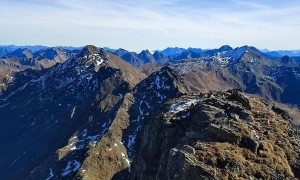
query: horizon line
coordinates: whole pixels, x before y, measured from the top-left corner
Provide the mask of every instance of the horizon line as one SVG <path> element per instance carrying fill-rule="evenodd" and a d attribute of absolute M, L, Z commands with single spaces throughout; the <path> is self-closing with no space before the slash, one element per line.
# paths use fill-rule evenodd
<path fill-rule="evenodd" d="M 49 45 L 36 44 L 34 45 L 27 44 L 25 45 L 7 44 L 0 44 L 0 47 L 13 46 L 18 47 L 22 47 L 26 46 L 31 47 L 38 47 L 40 46 L 48 48 L 61 47 L 80 48 L 84 48 L 85 46 L 92 45 L 98 48 L 108 48 L 114 50 L 123 49 L 129 51 L 136 52 L 145 50 L 152 51 L 162 51 L 168 48 L 181 48 L 186 50 L 190 48 L 198 48 L 204 50 L 208 50 L 217 49 L 223 46 L 229 46 L 234 49 L 237 48 L 239 48 L 245 46 L 252 47 L 256 48 L 261 51 L 265 51 L 269 52 L 276 51 L 300 51 L 300 47 L 298 50 L 297 48 L 291 49 L 275 49 L 277 50 L 270 49 L 266 47 L 262 48 L 257 48 L 256 46 L 250 45 L 245 45 L 233 47 L 233 46 L 226 44 L 223 45 L 218 47 L 218 46 L 211 48 L 192 47 L 192 46 L 187 47 L 173 46 L 168 46 L 162 49 L 149 49 L 149 48 L 134 50 L 130 50 L 123 47 L 114 48 L 107 46 L 100 46 L 92 44 L 88 44 L 80 46 L 66 45 L 53 45 L 55 46 Z"/>

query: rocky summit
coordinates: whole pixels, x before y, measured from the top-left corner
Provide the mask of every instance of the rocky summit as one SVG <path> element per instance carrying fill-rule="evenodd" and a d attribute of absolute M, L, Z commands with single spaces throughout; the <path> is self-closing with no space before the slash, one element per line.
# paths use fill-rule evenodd
<path fill-rule="evenodd" d="M 134 162 L 134 171 L 133 175 L 134 179 L 283 179 L 287 178 L 290 179 L 299 178 L 300 172 L 300 146 L 299 131 L 293 123 L 290 117 L 286 116 L 286 112 L 277 107 L 271 107 L 265 102 L 257 98 L 252 98 L 245 95 L 237 90 L 230 90 L 225 92 L 210 92 L 205 94 L 195 95 L 186 95 L 179 98 L 168 101 L 164 106 L 163 110 L 155 115 L 146 119 L 137 144 L 138 154 Z"/>

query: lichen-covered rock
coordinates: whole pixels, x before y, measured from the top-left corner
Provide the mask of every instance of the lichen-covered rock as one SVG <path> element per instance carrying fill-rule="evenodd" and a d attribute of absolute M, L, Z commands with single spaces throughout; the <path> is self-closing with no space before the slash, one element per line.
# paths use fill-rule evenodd
<path fill-rule="evenodd" d="M 285 117 L 290 117 L 282 110 L 272 109 L 264 102 L 257 98 L 251 98 L 236 90 L 230 90 L 226 92 L 210 92 L 206 94 L 194 95 L 188 95 L 172 100 L 165 104 L 164 109 L 158 114 L 145 120 L 144 125 L 139 137 L 138 146 L 138 155 L 133 163 L 133 178 L 136 179 L 280 179 L 289 178 L 287 179 L 299 178 L 299 158 L 300 150 L 299 131 L 292 121 L 287 121 Z"/>

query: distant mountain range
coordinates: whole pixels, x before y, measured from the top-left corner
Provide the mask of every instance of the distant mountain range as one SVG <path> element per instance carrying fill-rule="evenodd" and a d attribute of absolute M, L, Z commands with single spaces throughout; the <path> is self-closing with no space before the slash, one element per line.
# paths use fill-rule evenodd
<path fill-rule="evenodd" d="M 38 51 L 42 49 L 52 48 L 52 47 L 40 45 L 32 45 L 34 46 L 28 45 L 21 46 L 13 45 L 0 45 L 0 56 L 2 56 L 7 53 L 11 52 L 17 49 L 28 49 L 32 51 Z M 173 47 L 167 47 L 166 49 L 160 50 L 155 50 L 150 52 L 160 51 L 162 54 L 169 55 L 181 54 L 185 51 L 192 51 L 196 53 L 198 53 L 209 50 L 211 49 L 192 48 L 192 47 L 187 48 Z M 263 49 L 259 51 L 267 54 L 272 55 L 276 57 L 289 56 L 291 57 L 300 56 L 300 50 L 277 50 L 271 51 L 267 49 Z M 55 46 L 55 48 L 59 48 L 69 50 L 79 50 L 83 48 L 83 47 L 63 46 Z M 117 50 L 118 49 L 114 49 L 107 47 L 103 47 L 102 49 L 109 52 L 113 52 Z"/>
<path fill-rule="evenodd" d="M 233 49 L 230 46 L 226 45 L 223 46 L 217 49 L 203 50 L 199 48 L 189 48 L 187 49 L 175 47 L 176 48 L 167 48 L 164 50 L 160 51 L 156 50 L 153 54 L 148 51 L 149 50 L 144 50 L 140 53 L 132 52 L 130 52 L 124 49 L 118 49 L 116 50 L 108 49 L 110 52 L 114 54 L 136 67 L 144 66 L 143 65 L 143 64 L 151 62 L 152 63 L 162 63 L 179 60 L 186 59 L 204 58 L 205 57 L 212 56 L 217 53 L 219 52 L 231 50 Z M 266 52 L 268 53 L 263 53 L 268 56 L 269 59 L 274 59 L 285 56 L 284 52 L 282 55 L 276 54 L 272 52 Z M 292 57 L 295 59 L 300 59 L 296 56 L 299 54 L 294 53 Z M 256 51 L 262 53 L 257 48 Z"/>
<path fill-rule="evenodd" d="M 261 51 L 269 55 L 276 57 L 288 56 L 293 57 L 299 57 L 300 55 L 300 50 L 284 50 L 270 51 L 266 49 L 265 49 Z"/>
<path fill-rule="evenodd" d="M 53 47 L 38 45 L 33 45 L 35 46 L 27 45 L 22 46 L 10 45 L 0 45 L 0 57 L 6 54 L 14 51 L 18 49 L 28 49 L 34 52 L 37 51 L 41 51 L 39 50 L 51 48 Z M 81 47 L 64 46 L 57 46 L 54 48 L 59 48 L 69 50 L 78 50 L 83 48 Z"/>
<path fill-rule="evenodd" d="M 151 53 L 147 50 L 138 53 L 120 49 L 100 48 L 88 45 L 80 49 L 58 48 L 17 48 L 13 50 L 2 47 L 0 61 L 0 153 L 4 155 L 0 159 L 0 179 L 170 179 L 218 179 L 222 178 L 267 179 L 294 179 L 300 177 L 300 129 L 287 109 L 276 107 L 282 104 L 300 109 L 300 61 L 288 56 L 275 57 L 250 46 L 233 48 L 227 45 L 211 50 L 172 48 Z"/>
<path fill-rule="evenodd" d="M 2 56 L 0 56 L 0 91 L 6 88 L 6 84 L 10 82 L 12 78 L 14 73 L 26 70 L 27 69 L 32 69 L 39 70 L 51 67 L 57 63 L 62 63 L 71 58 L 75 56 L 79 51 L 77 50 L 71 50 L 63 48 L 50 48 L 42 46 L 32 46 L 24 48 L 23 47 L 19 48 L 15 46 L 4 46 L 0 47 L 0 52 L 2 52 Z"/>

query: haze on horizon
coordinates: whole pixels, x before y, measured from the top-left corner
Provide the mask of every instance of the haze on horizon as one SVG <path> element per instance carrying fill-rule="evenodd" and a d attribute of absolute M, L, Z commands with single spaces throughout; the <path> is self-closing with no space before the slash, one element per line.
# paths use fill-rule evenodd
<path fill-rule="evenodd" d="M 162 49 L 166 47 L 186 47 L 215 48 L 225 44 L 235 47 L 246 45 L 251 45 L 261 49 L 266 48 L 273 50 L 286 49 L 300 49 L 299 43 L 300 37 L 300 1 L 292 0 L 283 1 L 275 0 L 266 0 L 262 1 L 256 0 L 219 0 L 213 1 L 205 0 L 201 1 L 191 0 L 154 0 L 150 1 L 142 0 L 92 0 L 88 1 L 82 0 L 0 0 L 0 20 L 1 26 L 0 31 L 1 35 L 0 42 L 2 44 L 59 46 L 59 45 L 82 46 L 88 44 L 93 44 L 100 47 L 123 48 L 130 50 L 152 49 Z"/>

